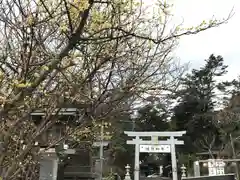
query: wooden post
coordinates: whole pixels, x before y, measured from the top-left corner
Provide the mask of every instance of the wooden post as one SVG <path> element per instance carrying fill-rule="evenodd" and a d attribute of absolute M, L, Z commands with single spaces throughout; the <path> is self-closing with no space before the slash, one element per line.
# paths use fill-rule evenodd
<path fill-rule="evenodd" d="M 232 150 L 234 160 L 235 158 L 236 160 L 236 155 L 234 143 L 232 137 L 231 133 L 230 135 L 230 139 Z M 236 163 L 235 167 L 236 175 L 236 179 L 239 180 L 240 180 L 239 177 L 239 163 L 238 162 L 234 162 Z"/>

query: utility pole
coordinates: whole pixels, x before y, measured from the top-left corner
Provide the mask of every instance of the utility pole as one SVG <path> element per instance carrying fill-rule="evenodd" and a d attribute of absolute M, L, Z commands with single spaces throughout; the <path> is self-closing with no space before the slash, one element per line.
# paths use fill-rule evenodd
<path fill-rule="evenodd" d="M 104 148 L 106 145 L 107 147 L 109 143 L 110 142 L 105 140 L 111 138 L 111 136 L 109 135 L 105 135 L 106 132 L 104 130 L 105 127 L 111 126 L 110 124 L 103 121 L 102 120 L 101 124 L 98 124 L 97 127 L 100 127 L 100 133 L 98 137 L 97 136 L 97 141 L 93 143 L 94 148 L 95 147 L 99 147 L 99 156 L 98 173 L 99 177 L 98 177 L 99 179 L 97 180 L 102 180 L 103 175 L 104 155 Z"/>
<path fill-rule="evenodd" d="M 103 144 L 104 136 L 104 125 L 102 121 L 101 126 L 101 130 L 100 134 L 101 132 L 100 137 L 101 137 L 100 142 L 101 140 L 100 145 L 100 155 L 99 153 L 100 157 L 100 180 L 102 180 L 103 170 L 103 154 L 104 142 Z"/>

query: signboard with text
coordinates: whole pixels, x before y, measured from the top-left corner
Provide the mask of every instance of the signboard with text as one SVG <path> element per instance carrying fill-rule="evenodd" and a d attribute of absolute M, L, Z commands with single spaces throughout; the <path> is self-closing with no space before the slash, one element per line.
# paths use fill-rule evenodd
<path fill-rule="evenodd" d="M 169 153 L 171 152 L 171 148 L 170 145 L 140 145 L 140 152 L 151 153 Z"/>
<path fill-rule="evenodd" d="M 208 162 L 208 166 L 209 176 L 222 175 L 226 174 L 225 173 L 225 162 L 224 164 L 223 160 L 219 159 L 209 159 Z"/>

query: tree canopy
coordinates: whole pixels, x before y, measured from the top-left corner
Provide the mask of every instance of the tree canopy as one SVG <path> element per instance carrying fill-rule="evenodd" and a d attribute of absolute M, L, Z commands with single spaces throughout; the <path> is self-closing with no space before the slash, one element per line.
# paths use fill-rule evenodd
<path fill-rule="evenodd" d="M 35 159 L 40 155 L 37 139 L 58 121 L 57 113 L 66 106 L 66 100 L 69 104 L 73 104 L 80 110 L 80 114 L 75 120 L 78 124 L 73 127 L 66 126 L 65 134 L 60 139 L 66 138 L 70 134 L 92 123 L 92 120 L 99 121 L 106 120 L 131 110 L 132 105 L 143 98 L 147 94 L 159 94 L 163 91 L 175 89 L 178 84 L 178 77 L 182 75 L 183 68 L 177 66 L 171 54 L 181 36 L 195 34 L 226 22 L 230 18 L 220 21 L 212 19 L 208 22 L 200 22 L 198 27 L 184 28 L 180 26 L 169 27 L 168 22 L 171 15 L 169 10 L 170 6 L 165 2 L 157 2 L 156 6 L 158 10 L 156 14 L 147 16 L 143 2 L 132 0 L 59 0 L 54 1 L 32 0 L 21 1 L 9 0 L 2 0 L 0 6 L 0 26 L 1 32 L 0 43 L 0 94 L 1 106 L 0 110 L 1 124 L 0 139 L 2 143 L 0 162 L 1 176 L 5 179 L 15 179 L 20 176 L 25 179 L 30 179 L 34 177 L 27 177 L 26 168 L 37 163 Z M 32 122 L 29 114 L 39 109 L 46 112 L 39 124 Z M 52 146 L 57 142 L 48 142 Z"/>

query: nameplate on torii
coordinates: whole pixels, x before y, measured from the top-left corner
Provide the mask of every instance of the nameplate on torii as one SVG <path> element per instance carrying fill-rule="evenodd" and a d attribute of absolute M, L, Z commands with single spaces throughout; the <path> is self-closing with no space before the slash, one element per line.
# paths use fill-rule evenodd
<path fill-rule="evenodd" d="M 140 152 L 143 153 L 170 153 L 171 151 L 171 146 L 169 145 L 140 145 L 139 148 L 140 148 Z"/>

